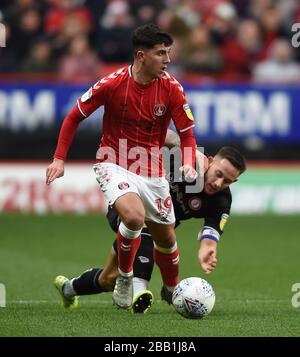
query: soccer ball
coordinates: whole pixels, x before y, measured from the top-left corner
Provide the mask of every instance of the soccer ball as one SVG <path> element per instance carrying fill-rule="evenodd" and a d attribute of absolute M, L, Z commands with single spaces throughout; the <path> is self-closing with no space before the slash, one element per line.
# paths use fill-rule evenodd
<path fill-rule="evenodd" d="M 213 289 L 211 285 L 205 280 L 201 278 L 197 277 L 189 277 L 179 282 L 175 288 L 172 297 L 172 302 L 175 309 L 178 313 L 187 318 L 196 319 L 200 319 L 209 314 L 213 308 L 215 301 L 215 294 Z"/>

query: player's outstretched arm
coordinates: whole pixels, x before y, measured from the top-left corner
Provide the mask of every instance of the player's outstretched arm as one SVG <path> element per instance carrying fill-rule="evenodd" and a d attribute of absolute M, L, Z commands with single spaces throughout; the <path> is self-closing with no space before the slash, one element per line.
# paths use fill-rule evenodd
<path fill-rule="evenodd" d="M 66 160 L 68 152 L 76 132 L 78 126 L 81 121 L 85 119 L 84 115 L 80 112 L 79 108 L 76 104 L 75 106 L 68 114 L 64 119 L 59 135 L 58 142 L 54 155 L 54 159 L 52 163 L 48 167 L 46 171 L 46 184 L 49 185 L 57 178 L 64 176 L 64 161 Z"/>
<path fill-rule="evenodd" d="M 49 165 L 46 171 L 46 184 L 49 185 L 57 178 L 62 177 L 64 174 L 64 160 L 54 158 L 53 162 Z"/>
<path fill-rule="evenodd" d="M 200 243 L 200 247 L 198 253 L 198 257 L 199 263 L 204 272 L 207 274 L 211 273 L 215 268 L 217 263 L 217 244 L 218 243 L 213 240 L 209 239 L 202 239 Z"/>
<path fill-rule="evenodd" d="M 208 158 L 201 151 L 197 150 L 196 151 L 196 167 L 197 171 L 200 175 L 202 177 L 207 170 L 209 165 L 208 160 Z M 164 145 L 170 149 L 174 147 L 180 147 L 180 139 L 179 135 L 172 130 L 168 128 L 165 143 Z"/>

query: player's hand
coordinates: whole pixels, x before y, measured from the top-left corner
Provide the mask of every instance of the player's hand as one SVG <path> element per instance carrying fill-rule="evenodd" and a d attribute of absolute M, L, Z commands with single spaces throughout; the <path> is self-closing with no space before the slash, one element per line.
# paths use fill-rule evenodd
<path fill-rule="evenodd" d="M 202 269 L 207 274 L 211 273 L 215 268 L 217 263 L 217 257 L 216 259 L 217 253 L 217 242 L 214 241 L 210 239 L 203 239 L 200 244 L 200 246 L 198 254 L 198 259 Z"/>
<path fill-rule="evenodd" d="M 205 176 L 204 175 L 207 170 L 209 165 L 208 158 L 201 152 L 197 150 L 196 151 L 196 169 L 198 170 L 198 174 L 201 176 Z"/>
<path fill-rule="evenodd" d="M 49 185 L 57 178 L 62 177 L 64 174 L 64 161 L 60 159 L 56 159 L 56 157 L 51 164 L 48 167 L 46 171 L 46 184 Z"/>
<path fill-rule="evenodd" d="M 179 169 L 183 174 L 184 178 L 186 182 L 192 182 L 197 178 L 198 174 L 197 172 L 191 165 L 187 164 L 185 165 L 184 165 Z"/>

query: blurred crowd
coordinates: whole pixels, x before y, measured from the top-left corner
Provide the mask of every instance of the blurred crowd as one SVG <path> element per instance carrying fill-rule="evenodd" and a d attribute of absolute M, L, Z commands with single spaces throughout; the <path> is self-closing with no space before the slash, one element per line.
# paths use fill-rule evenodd
<path fill-rule="evenodd" d="M 181 80 L 183 75 L 190 80 L 212 81 L 217 80 L 229 81 L 292 82 L 300 81 L 300 50 L 291 46 L 291 28 L 293 23 L 300 23 L 300 5 L 299 0 L 135 0 L 0 0 L 0 22 L 6 26 L 6 48 L 0 48 L 0 73 L 40 73 L 53 75 L 63 80 L 90 81 L 105 75 L 118 64 L 130 63 L 132 59 L 132 47 L 129 39 L 134 28 L 145 23 L 153 22 L 159 25 L 162 30 L 170 32 L 175 40 L 172 52 L 172 72 Z"/>

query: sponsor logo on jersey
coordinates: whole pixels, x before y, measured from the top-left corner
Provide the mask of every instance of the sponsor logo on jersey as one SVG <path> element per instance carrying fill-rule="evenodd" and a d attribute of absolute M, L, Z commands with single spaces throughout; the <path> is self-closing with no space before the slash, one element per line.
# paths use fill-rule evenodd
<path fill-rule="evenodd" d="M 184 104 L 186 105 L 183 105 L 183 109 L 185 112 L 188 118 L 189 119 L 193 121 L 194 121 L 194 118 L 191 110 L 188 104 Z"/>
<path fill-rule="evenodd" d="M 221 217 L 221 219 L 219 225 L 220 228 L 223 232 L 224 228 L 224 227 L 226 223 L 229 216 L 228 214 L 223 213 Z"/>
<path fill-rule="evenodd" d="M 86 101 L 91 98 L 92 94 L 92 88 L 93 87 L 89 88 L 89 90 L 84 93 L 81 97 L 81 101 L 83 102 L 87 102 Z"/>
<path fill-rule="evenodd" d="M 123 190 L 129 188 L 129 184 L 126 182 L 121 182 L 118 184 L 118 188 L 121 190 Z"/>
<path fill-rule="evenodd" d="M 188 202 L 189 208 L 194 211 L 196 211 L 200 209 L 202 205 L 202 202 L 200 198 L 198 197 L 191 197 Z"/>
<path fill-rule="evenodd" d="M 154 107 L 154 114 L 157 116 L 163 116 L 165 114 L 166 110 L 166 106 L 163 104 L 156 104 Z"/>

